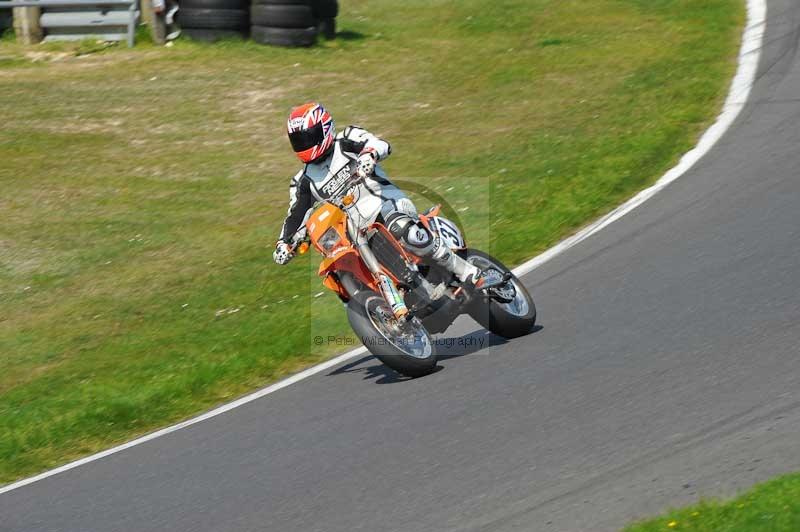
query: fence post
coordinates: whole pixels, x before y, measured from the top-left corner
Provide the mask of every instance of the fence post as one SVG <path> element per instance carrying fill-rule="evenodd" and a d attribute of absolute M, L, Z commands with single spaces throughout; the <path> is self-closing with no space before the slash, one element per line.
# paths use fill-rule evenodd
<path fill-rule="evenodd" d="M 142 14 L 142 18 L 148 26 L 153 42 L 156 44 L 162 45 L 166 43 L 166 31 L 163 13 L 156 13 L 154 9 L 152 0 L 141 0 L 140 5 Z"/>
<path fill-rule="evenodd" d="M 41 8 L 37 7 L 19 7 L 13 9 L 13 15 L 14 19 L 13 24 L 18 41 L 26 45 L 30 45 L 40 43 L 43 37 L 43 32 L 40 23 Z"/>
<path fill-rule="evenodd" d="M 134 47 L 135 42 L 136 20 L 136 9 L 137 5 L 135 0 L 133 0 L 129 7 L 128 13 L 129 15 L 128 24 L 128 28 L 127 41 L 128 47 Z"/>

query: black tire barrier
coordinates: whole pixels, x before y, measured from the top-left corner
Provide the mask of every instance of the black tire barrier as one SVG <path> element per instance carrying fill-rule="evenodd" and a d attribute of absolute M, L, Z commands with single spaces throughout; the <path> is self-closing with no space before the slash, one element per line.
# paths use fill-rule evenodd
<path fill-rule="evenodd" d="M 2 36 L 3 32 L 7 29 L 11 28 L 13 24 L 13 20 L 12 11 L 3 9 L 4 10 L 0 10 L 0 36 Z"/>
<path fill-rule="evenodd" d="M 307 47 L 316 44 L 317 30 L 316 26 L 305 28 L 277 28 L 261 26 L 251 26 L 251 37 L 256 43 L 288 47 Z"/>
<path fill-rule="evenodd" d="M 330 40 L 335 39 L 336 35 L 336 18 L 325 18 L 323 19 L 319 19 L 318 24 L 318 30 L 320 35 L 324 38 Z"/>
<path fill-rule="evenodd" d="M 177 20 L 181 28 L 190 29 L 240 30 L 244 30 L 248 26 L 249 22 L 248 12 L 243 10 L 223 9 L 201 9 L 183 8 L 178 11 Z"/>
<path fill-rule="evenodd" d="M 319 19 L 323 19 L 334 18 L 338 16 L 339 8 L 338 0 L 314 0 L 312 4 L 314 16 Z"/>
<path fill-rule="evenodd" d="M 249 9 L 249 0 L 180 0 L 180 9 L 222 9 L 239 10 L 243 11 Z"/>
<path fill-rule="evenodd" d="M 212 43 L 220 40 L 237 38 L 242 40 L 247 38 L 248 34 L 246 31 L 238 30 L 226 30 L 204 29 L 194 29 L 189 28 L 185 29 L 182 29 L 181 34 L 188 37 L 193 40 Z"/>
<path fill-rule="evenodd" d="M 256 26 L 260 26 L 276 28 L 293 28 L 302 29 L 317 25 L 310 6 L 294 5 L 253 5 L 251 8 L 251 23 Z"/>
<path fill-rule="evenodd" d="M 312 6 L 312 0 L 252 0 L 252 5 L 289 5 L 308 6 Z"/>

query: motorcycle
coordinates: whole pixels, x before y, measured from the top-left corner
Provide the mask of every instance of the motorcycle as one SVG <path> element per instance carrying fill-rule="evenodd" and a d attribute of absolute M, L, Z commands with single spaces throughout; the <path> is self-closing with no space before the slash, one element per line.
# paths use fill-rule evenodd
<path fill-rule="evenodd" d="M 514 274 L 498 260 L 487 253 L 467 247 L 460 230 L 454 223 L 441 216 L 438 205 L 418 217 L 420 221 L 456 253 L 483 271 L 488 289 L 477 289 L 470 283 L 463 283 L 449 271 L 407 252 L 383 224 L 377 222 L 361 229 L 347 214 L 354 198 L 346 195 L 338 206 L 325 202 L 307 218 L 304 234 L 292 245 L 298 253 L 306 253 L 310 243 L 323 257 L 318 272 L 325 286 L 337 294 L 345 304 L 350 325 L 369 351 L 384 364 L 399 373 L 412 378 L 423 376 L 436 370 L 437 360 L 432 335 L 443 332 L 462 314 L 467 314 L 492 333 L 507 338 L 523 336 L 532 330 L 536 319 L 536 306 L 526 288 Z"/>

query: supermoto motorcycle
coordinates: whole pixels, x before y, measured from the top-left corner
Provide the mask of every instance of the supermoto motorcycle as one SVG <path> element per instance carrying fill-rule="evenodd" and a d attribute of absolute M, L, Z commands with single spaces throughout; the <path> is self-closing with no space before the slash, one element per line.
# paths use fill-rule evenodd
<path fill-rule="evenodd" d="M 324 257 L 318 271 L 325 286 L 336 293 L 345 304 L 351 327 L 371 353 L 387 366 L 405 376 L 418 377 L 434 372 L 437 362 L 432 334 L 444 332 L 458 316 L 466 313 L 491 332 L 506 338 L 519 337 L 530 332 L 535 323 L 536 309 L 530 294 L 516 276 L 498 260 L 481 251 L 468 248 L 458 227 L 452 222 L 439 215 L 440 207 L 436 206 L 419 217 L 421 222 L 455 252 L 484 272 L 484 278 L 494 287 L 483 290 L 477 289 L 470 283 L 463 283 L 450 272 L 434 263 L 429 263 L 407 252 L 383 224 L 377 222 L 362 228 L 348 215 L 353 199 L 345 195 L 339 206 L 324 202 L 307 219 L 304 234 L 294 244 L 297 253 L 306 253 L 309 241 Z"/>

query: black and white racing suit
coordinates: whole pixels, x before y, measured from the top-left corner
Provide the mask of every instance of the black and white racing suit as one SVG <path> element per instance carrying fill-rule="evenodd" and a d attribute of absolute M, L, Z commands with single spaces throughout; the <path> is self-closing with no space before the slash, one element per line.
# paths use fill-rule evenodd
<path fill-rule="evenodd" d="M 289 243 L 299 230 L 304 230 L 303 224 L 317 202 L 330 202 L 338 206 L 338 200 L 348 194 L 354 196 L 354 204 L 348 208 L 349 217 L 360 227 L 366 227 L 377 221 L 384 224 L 408 251 L 420 257 L 433 260 L 455 274 L 462 282 L 478 274 L 478 269 L 465 261 L 450 250 L 438 236 L 434 235 L 419 221 L 417 211 L 411 200 L 389 180 L 380 165 L 376 165 L 374 173 L 353 185 L 356 180 L 353 174 L 354 161 L 364 152 L 372 152 L 380 162 L 391 154 L 390 144 L 360 127 L 349 126 L 336 136 L 333 146 L 328 154 L 318 161 L 306 165 L 291 181 L 289 210 L 280 234 L 280 240 Z"/>

